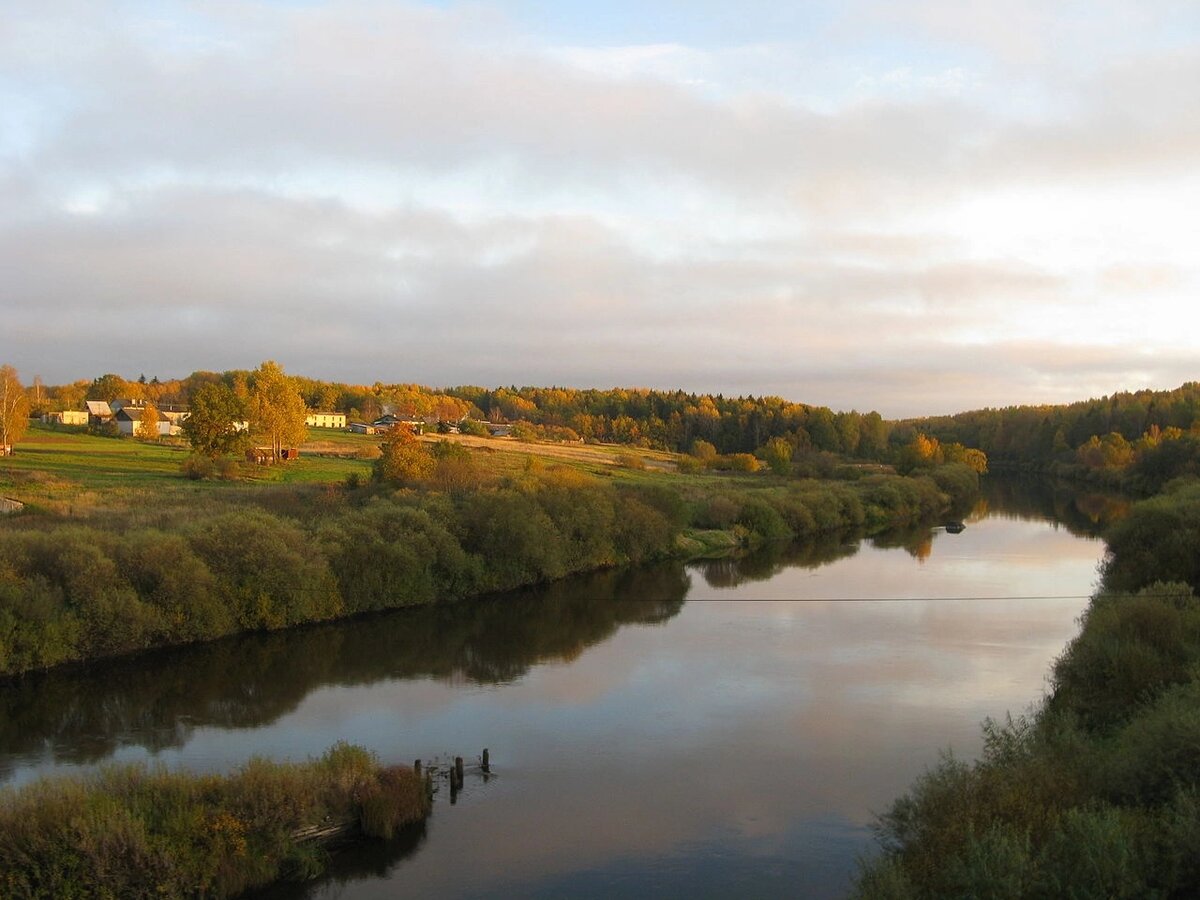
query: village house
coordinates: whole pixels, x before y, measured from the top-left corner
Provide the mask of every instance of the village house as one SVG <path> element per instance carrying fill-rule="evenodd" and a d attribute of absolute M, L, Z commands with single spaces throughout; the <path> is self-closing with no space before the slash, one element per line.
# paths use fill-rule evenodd
<path fill-rule="evenodd" d="M 54 424 L 74 426 L 85 426 L 89 424 L 90 416 L 88 410 L 64 410 L 64 411 L 44 413 L 41 417 L 41 421 L 46 424 Z"/>
<path fill-rule="evenodd" d="M 93 425 L 103 425 L 113 420 L 114 413 L 108 401 L 98 400 L 86 400 L 85 405 L 88 418 L 86 424 Z"/>
<path fill-rule="evenodd" d="M 136 434 L 146 408 L 142 406 L 121 406 L 113 417 L 121 434 L 131 435 Z M 187 413 L 176 410 L 159 410 L 159 418 L 156 425 L 159 436 L 174 436 L 183 433 L 180 424 Z"/>
<path fill-rule="evenodd" d="M 306 425 L 309 427 L 343 429 L 347 428 L 347 419 L 345 414 L 337 412 L 321 411 L 314 411 L 308 413 L 306 417 Z"/>
<path fill-rule="evenodd" d="M 377 430 L 386 430 L 398 425 L 405 425 L 410 427 L 415 433 L 419 434 L 423 433 L 427 423 L 421 419 L 410 418 L 406 419 L 389 413 L 375 420 L 370 424 Z"/>

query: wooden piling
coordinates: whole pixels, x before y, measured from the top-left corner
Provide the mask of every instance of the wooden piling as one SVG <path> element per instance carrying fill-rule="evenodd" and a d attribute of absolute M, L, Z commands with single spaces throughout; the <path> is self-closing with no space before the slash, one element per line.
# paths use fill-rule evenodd
<path fill-rule="evenodd" d="M 464 763 L 462 757 L 455 757 L 454 771 L 460 790 L 463 784 L 464 774 Z"/>
<path fill-rule="evenodd" d="M 482 752 L 481 763 L 481 768 L 484 773 L 490 773 L 489 754 L 489 750 L 485 747 Z"/>

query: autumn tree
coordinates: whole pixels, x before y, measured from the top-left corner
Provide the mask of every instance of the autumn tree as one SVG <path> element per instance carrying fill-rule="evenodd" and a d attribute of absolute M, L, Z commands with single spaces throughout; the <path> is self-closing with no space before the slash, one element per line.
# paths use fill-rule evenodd
<path fill-rule="evenodd" d="M 159 436 L 158 424 L 160 420 L 160 415 L 156 406 L 151 403 L 146 403 L 141 409 L 141 417 L 136 428 L 136 436 L 144 440 L 157 440 Z"/>
<path fill-rule="evenodd" d="M 47 392 L 41 376 L 35 376 L 32 386 L 29 391 L 30 397 L 30 406 L 31 414 L 39 416 L 47 412 L 49 408 Z"/>
<path fill-rule="evenodd" d="M 902 474 L 907 474 L 916 469 L 938 465 L 944 462 L 944 454 L 937 438 L 918 432 L 901 450 L 896 465 L 898 471 Z"/>
<path fill-rule="evenodd" d="M 0 369 L 0 452 L 4 452 L 23 436 L 29 424 L 29 401 L 24 389 L 19 380 L 15 368 L 9 365 L 2 365 Z"/>
<path fill-rule="evenodd" d="M 192 392 L 189 415 L 182 423 L 182 430 L 195 453 L 213 459 L 242 449 L 247 440 L 243 424 L 246 418 L 244 405 L 231 388 L 223 383 L 204 383 Z"/>
<path fill-rule="evenodd" d="M 285 374 L 281 366 L 272 361 L 265 361 L 253 373 L 247 411 L 252 435 L 257 439 L 268 443 L 276 459 L 281 458 L 283 448 L 301 444 L 307 437 L 306 417 L 308 412 L 303 397 L 293 380 Z"/>
<path fill-rule="evenodd" d="M 710 466 L 716 461 L 718 454 L 716 447 L 711 443 L 705 440 L 697 439 L 692 442 L 691 449 L 691 455 L 700 460 L 703 465 Z"/>
<path fill-rule="evenodd" d="M 978 473 L 984 475 L 987 471 L 987 455 L 977 449 L 967 447 L 957 442 L 948 443 L 941 445 L 944 461 L 948 463 L 964 463 Z"/>

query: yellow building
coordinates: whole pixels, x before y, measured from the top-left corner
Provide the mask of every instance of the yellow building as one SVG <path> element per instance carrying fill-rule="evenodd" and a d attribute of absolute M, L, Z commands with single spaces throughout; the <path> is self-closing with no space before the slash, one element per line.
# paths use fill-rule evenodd
<path fill-rule="evenodd" d="M 346 415 L 342 413 L 332 412 L 309 412 L 306 417 L 306 425 L 309 427 L 343 429 L 347 428 L 347 422 Z"/>

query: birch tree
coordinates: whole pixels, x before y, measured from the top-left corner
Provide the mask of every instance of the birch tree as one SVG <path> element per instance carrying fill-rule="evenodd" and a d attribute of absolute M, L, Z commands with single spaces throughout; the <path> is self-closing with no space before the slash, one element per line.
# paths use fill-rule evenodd
<path fill-rule="evenodd" d="M 11 365 L 2 365 L 0 369 L 0 451 L 10 447 L 25 434 L 29 422 L 29 403 L 27 395 L 17 376 L 17 371 Z"/>
<path fill-rule="evenodd" d="M 270 446 L 276 459 L 281 458 L 283 448 L 301 444 L 307 437 L 306 417 L 307 409 L 304 400 L 293 379 L 286 375 L 281 366 L 272 361 L 265 361 L 252 374 L 252 384 L 248 406 L 249 419 L 252 435 Z"/>

